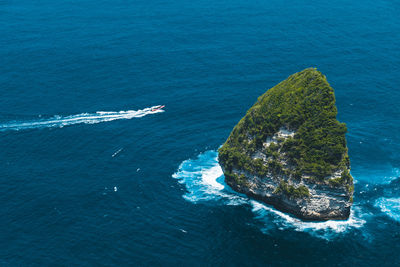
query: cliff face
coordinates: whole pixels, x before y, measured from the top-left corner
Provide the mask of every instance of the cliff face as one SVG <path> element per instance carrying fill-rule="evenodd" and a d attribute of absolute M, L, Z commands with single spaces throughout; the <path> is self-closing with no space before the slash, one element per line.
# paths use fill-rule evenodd
<path fill-rule="evenodd" d="M 327 82 L 326 77 L 314 68 L 309 68 L 293 75 L 269 90 L 261 96 L 234 128 L 228 139 L 219 150 L 219 160 L 225 175 L 226 183 L 235 190 L 274 206 L 280 210 L 291 213 L 302 219 L 313 220 L 345 219 L 349 217 L 353 193 L 353 179 L 350 174 L 350 163 L 347 151 L 345 135 L 347 129 L 345 124 L 338 122 L 336 118 L 337 110 L 335 103 L 334 91 Z"/>

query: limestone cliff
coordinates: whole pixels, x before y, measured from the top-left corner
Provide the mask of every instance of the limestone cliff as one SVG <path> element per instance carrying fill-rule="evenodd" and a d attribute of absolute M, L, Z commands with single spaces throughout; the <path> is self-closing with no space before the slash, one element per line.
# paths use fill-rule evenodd
<path fill-rule="evenodd" d="M 219 150 L 219 160 L 225 175 L 226 182 L 235 190 L 274 206 L 280 210 L 291 213 L 302 219 L 313 220 L 345 219 L 349 217 L 353 193 L 353 179 L 350 173 L 350 163 L 347 151 L 345 135 L 347 129 L 345 124 L 337 121 L 337 109 L 335 105 L 334 91 L 328 83 L 325 76 L 314 68 L 310 68 L 294 74 L 263 94 L 234 128 L 226 142 Z"/>

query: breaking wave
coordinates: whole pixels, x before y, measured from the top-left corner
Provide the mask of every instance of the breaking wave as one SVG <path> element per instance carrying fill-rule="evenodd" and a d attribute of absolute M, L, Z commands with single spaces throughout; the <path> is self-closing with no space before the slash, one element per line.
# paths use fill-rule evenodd
<path fill-rule="evenodd" d="M 353 206 L 350 216 L 347 220 L 341 220 L 337 221 L 333 220 L 320 222 L 307 222 L 291 216 L 259 202 L 251 200 L 252 210 L 256 215 L 256 218 L 262 221 L 264 225 L 261 230 L 262 232 L 267 233 L 273 229 L 274 226 L 281 230 L 286 229 L 292 229 L 296 231 L 308 232 L 312 235 L 329 240 L 341 233 L 345 232 L 350 229 L 359 228 L 363 226 L 366 222 L 361 216 L 361 211 L 357 206 Z"/>
<path fill-rule="evenodd" d="M 156 109 L 161 106 L 153 106 L 145 109 L 137 110 L 118 111 L 118 112 L 113 111 L 109 112 L 105 111 L 100 111 L 93 113 L 83 113 L 75 115 L 65 116 L 56 116 L 49 118 L 30 121 L 16 121 L 0 124 L 0 131 L 7 131 L 12 130 L 16 131 L 20 130 L 33 129 L 45 128 L 58 127 L 60 128 L 66 126 L 78 124 L 95 124 L 103 122 L 107 122 L 116 120 L 138 118 L 143 117 L 147 115 L 160 113 L 165 111 L 161 109 Z"/>
<path fill-rule="evenodd" d="M 374 206 L 380 208 L 382 212 L 386 214 L 386 215 L 399 222 L 400 222 L 400 198 L 387 198 L 384 197 L 377 199 Z"/>
<path fill-rule="evenodd" d="M 239 195 L 235 195 L 231 189 L 224 183 L 223 171 L 217 161 L 217 153 L 214 151 L 207 151 L 207 152 L 200 154 L 196 160 L 186 160 L 179 165 L 179 170 L 171 176 L 179 181 L 178 182 L 186 186 L 187 192 L 182 196 L 187 200 L 196 203 L 201 201 L 216 200 L 220 200 L 229 205 L 238 205 L 246 203 L 247 199 Z"/>
<path fill-rule="evenodd" d="M 178 171 L 171 176 L 176 179 L 180 183 L 185 185 L 187 192 L 182 196 L 188 201 L 195 203 L 207 201 L 216 201 L 228 205 L 249 205 L 256 219 L 262 222 L 261 232 L 266 233 L 272 230 L 277 230 L 292 229 L 296 231 L 300 231 L 307 232 L 314 236 L 329 239 L 351 228 L 360 228 L 365 224 L 365 220 L 360 217 L 361 212 L 357 206 L 353 206 L 349 219 L 341 221 L 309 222 L 305 222 L 290 215 L 279 211 L 270 206 L 248 198 L 244 195 L 238 193 L 232 190 L 224 181 L 223 171 L 218 163 L 216 151 L 208 151 L 201 154 L 195 159 L 184 160 L 179 167 Z"/>

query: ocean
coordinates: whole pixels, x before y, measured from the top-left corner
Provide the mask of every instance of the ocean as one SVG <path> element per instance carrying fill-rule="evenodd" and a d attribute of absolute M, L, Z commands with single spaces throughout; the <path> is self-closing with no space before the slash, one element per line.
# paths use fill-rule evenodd
<path fill-rule="evenodd" d="M 239 0 L 225 1 L 194 0 L 190 1 L 137 0 L 25 1 L 1 0 L 0 8 L 0 266 L 262 266 L 275 265 L 342 266 L 400 266 L 400 92 L 398 88 L 400 75 L 400 3 L 396 1 L 294 1 L 290 0 L 250 1 Z M 225 183 L 217 158 L 217 150 L 225 141 L 232 129 L 261 94 L 289 76 L 308 67 L 316 67 L 325 75 L 335 91 L 340 120 L 348 125 L 347 139 L 353 175 L 356 180 L 354 202 L 350 219 L 345 221 L 305 222 L 232 191 Z M 164 111 L 151 108 L 158 105 L 165 105 Z"/>

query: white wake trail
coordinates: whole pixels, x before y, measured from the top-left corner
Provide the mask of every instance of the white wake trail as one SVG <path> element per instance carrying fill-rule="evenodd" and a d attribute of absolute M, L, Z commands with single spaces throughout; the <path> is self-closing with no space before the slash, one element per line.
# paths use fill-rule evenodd
<path fill-rule="evenodd" d="M 95 113 L 84 113 L 75 115 L 65 116 L 55 116 L 51 118 L 31 121 L 15 121 L 7 123 L 0 124 L 0 131 L 19 130 L 34 129 L 43 128 L 58 127 L 60 128 L 66 126 L 78 124 L 94 124 L 103 122 L 107 122 L 116 120 L 138 118 L 148 115 L 153 114 L 165 112 L 158 106 L 151 107 L 139 110 L 131 110 L 115 112 L 99 111 Z"/>

